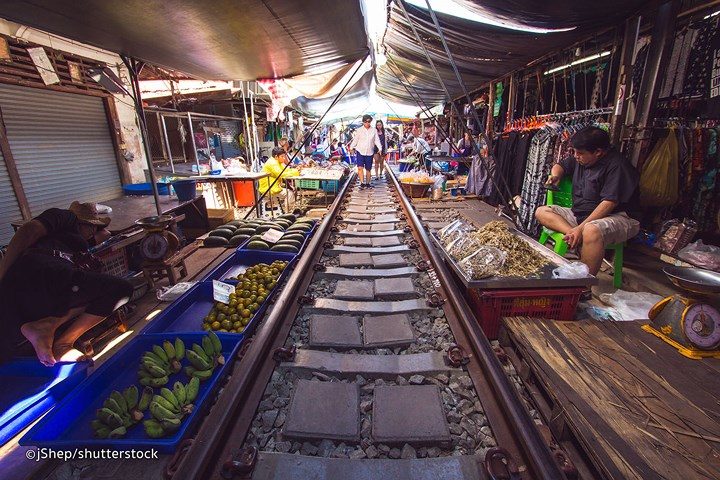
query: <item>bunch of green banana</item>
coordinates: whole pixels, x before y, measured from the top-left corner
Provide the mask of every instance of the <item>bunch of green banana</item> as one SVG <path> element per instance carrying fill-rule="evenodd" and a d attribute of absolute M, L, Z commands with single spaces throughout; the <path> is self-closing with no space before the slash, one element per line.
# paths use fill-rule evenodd
<path fill-rule="evenodd" d="M 138 373 L 141 385 L 153 387 L 161 387 L 167 384 L 169 380 L 169 376 L 181 370 L 181 361 L 185 355 L 185 346 L 183 342 L 180 338 L 176 338 L 174 344 L 168 340 L 163 341 L 162 346 L 154 345 L 151 350 L 144 353 L 141 359 Z"/>
<path fill-rule="evenodd" d="M 211 331 L 208 335 L 202 338 L 202 346 L 197 344 L 193 344 L 191 349 L 187 349 L 186 356 L 191 365 L 185 368 L 185 373 L 191 378 L 198 378 L 202 381 L 206 380 L 211 377 L 216 366 L 224 364 L 225 360 L 221 353 L 222 349 L 221 341 L 215 333 Z"/>
<path fill-rule="evenodd" d="M 141 421 L 144 415 L 143 412 L 149 408 L 153 394 L 153 390 L 149 387 L 145 387 L 141 397 L 136 386 L 132 385 L 123 392 L 113 391 L 109 397 L 103 402 L 103 407 L 97 410 L 95 419 L 91 422 L 91 426 L 94 432 L 96 437 L 103 439 L 108 438 L 118 438 L 122 437 L 127 433 L 127 429 L 133 425 Z"/>
<path fill-rule="evenodd" d="M 200 382 L 200 378 L 193 377 L 186 386 L 178 381 L 173 386 L 173 390 L 163 387 L 160 391 L 160 395 L 154 395 L 149 406 L 153 419 L 145 420 L 143 423 L 146 434 L 151 438 L 158 438 L 175 433 L 180 428 L 183 417 L 191 413 L 194 407 L 193 403 L 198 394 Z"/>

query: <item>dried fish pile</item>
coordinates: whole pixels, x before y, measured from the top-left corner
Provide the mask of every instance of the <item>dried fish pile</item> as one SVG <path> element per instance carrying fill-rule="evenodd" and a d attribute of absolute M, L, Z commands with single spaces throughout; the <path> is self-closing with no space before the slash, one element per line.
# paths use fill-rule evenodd
<path fill-rule="evenodd" d="M 508 255 L 504 265 L 498 272 L 497 276 L 511 276 L 526 277 L 535 274 L 548 263 L 545 259 L 531 248 L 527 243 L 510 232 L 506 224 L 500 221 L 492 221 L 471 234 L 472 238 L 479 244 L 493 246 L 503 251 Z"/>

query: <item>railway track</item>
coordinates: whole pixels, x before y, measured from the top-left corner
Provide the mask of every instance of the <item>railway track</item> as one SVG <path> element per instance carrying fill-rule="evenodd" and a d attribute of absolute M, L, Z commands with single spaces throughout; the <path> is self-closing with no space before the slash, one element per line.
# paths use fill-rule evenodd
<path fill-rule="evenodd" d="M 561 468 L 530 417 L 438 255 L 391 171 L 374 189 L 360 190 L 353 176 L 342 189 L 259 330 L 236 359 L 232 373 L 194 439 L 187 442 L 165 471 L 168 478 L 330 479 L 377 478 L 400 479 L 565 478 Z"/>

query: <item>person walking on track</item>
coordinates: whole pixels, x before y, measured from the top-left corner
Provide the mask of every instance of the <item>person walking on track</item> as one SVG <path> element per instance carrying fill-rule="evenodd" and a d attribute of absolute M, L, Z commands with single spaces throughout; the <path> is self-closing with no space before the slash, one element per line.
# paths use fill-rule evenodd
<path fill-rule="evenodd" d="M 355 131 L 353 138 L 350 144 L 351 151 L 356 153 L 358 171 L 358 175 L 361 184 L 360 189 L 373 188 L 371 180 L 374 149 L 376 146 L 378 150 L 382 150 L 382 146 L 376 129 L 371 127 L 373 119 L 371 115 L 365 114 L 362 118 L 363 125 Z"/>

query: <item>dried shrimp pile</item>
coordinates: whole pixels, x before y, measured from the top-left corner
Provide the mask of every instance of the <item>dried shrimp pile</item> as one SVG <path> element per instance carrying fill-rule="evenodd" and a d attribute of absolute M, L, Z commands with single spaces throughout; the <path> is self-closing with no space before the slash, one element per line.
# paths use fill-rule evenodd
<path fill-rule="evenodd" d="M 511 276 L 526 277 L 535 274 L 549 262 L 531 248 L 525 241 L 511 233 L 506 224 L 500 221 L 492 221 L 470 235 L 478 244 L 493 246 L 507 253 L 507 258 L 503 266 L 496 275 L 501 276 Z"/>

